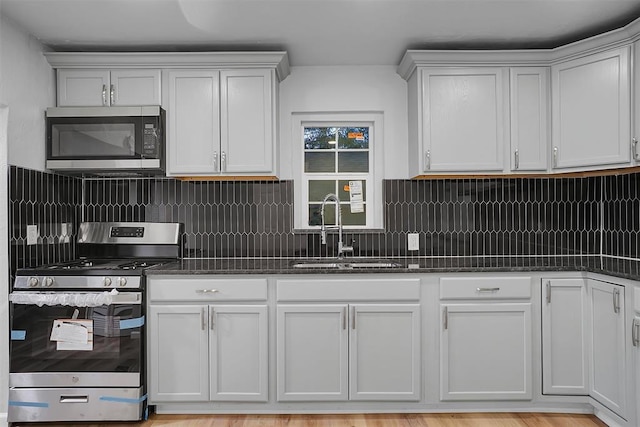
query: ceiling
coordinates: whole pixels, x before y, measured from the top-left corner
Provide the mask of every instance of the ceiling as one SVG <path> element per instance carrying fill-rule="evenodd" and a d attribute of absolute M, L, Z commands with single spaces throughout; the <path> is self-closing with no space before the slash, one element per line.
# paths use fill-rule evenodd
<path fill-rule="evenodd" d="M 54 50 L 94 51 L 117 50 L 133 51 L 236 50 L 287 50 L 292 66 L 323 65 L 397 65 L 406 49 L 438 49 L 551 48 L 620 27 L 640 17 L 640 0 L 0 0 L 0 12 L 25 29 Z"/>

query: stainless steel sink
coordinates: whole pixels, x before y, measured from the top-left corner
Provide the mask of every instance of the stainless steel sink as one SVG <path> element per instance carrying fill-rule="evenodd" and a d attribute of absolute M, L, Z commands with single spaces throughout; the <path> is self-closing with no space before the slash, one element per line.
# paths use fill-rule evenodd
<path fill-rule="evenodd" d="M 376 269 L 403 268 L 402 264 L 396 262 L 385 260 L 301 260 L 291 263 L 292 268 L 305 269 L 342 269 L 346 270 L 351 269 Z"/>

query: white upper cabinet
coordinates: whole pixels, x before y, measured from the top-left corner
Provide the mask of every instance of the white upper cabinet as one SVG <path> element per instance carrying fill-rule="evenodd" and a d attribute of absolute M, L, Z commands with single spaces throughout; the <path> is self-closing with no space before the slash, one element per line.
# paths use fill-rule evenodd
<path fill-rule="evenodd" d="M 161 99 L 161 71 L 157 69 L 119 69 L 115 70 L 103 69 L 58 69 L 57 74 L 57 106 L 123 106 L 160 105 Z"/>
<path fill-rule="evenodd" d="M 227 70 L 221 72 L 221 173 L 263 173 L 270 174 L 274 172 L 275 145 L 276 109 L 275 103 L 276 95 L 275 72 L 272 70 L 258 69 L 250 70 Z"/>
<path fill-rule="evenodd" d="M 633 120 L 632 127 L 633 131 L 632 138 L 632 160 L 634 165 L 637 165 L 640 160 L 640 147 L 638 147 L 638 142 L 640 139 L 640 117 L 637 116 L 640 114 L 640 41 L 634 43 L 633 47 L 634 51 L 633 58 L 634 58 L 633 75 L 633 85 L 634 89 L 633 98 Z"/>
<path fill-rule="evenodd" d="M 499 172 L 503 171 L 503 156 L 507 115 L 505 111 L 505 96 L 508 92 L 505 86 L 508 81 L 505 68 L 478 67 L 464 68 L 429 68 L 418 69 L 409 83 L 410 90 L 410 125 L 409 129 L 410 145 L 410 174 L 414 176 L 434 172 L 484 171 Z M 411 86 L 415 86 L 414 97 L 411 93 Z"/>
<path fill-rule="evenodd" d="M 578 170 L 617 167 L 629 165 L 631 140 L 630 133 L 631 106 L 630 101 L 630 47 L 626 46 L 566 61 L 552 66 L 552 166 L 553 170 Z"/>
<path fill-rule="evenodd" d="M 244 175 L 248 174 L 276 175 L 274 167 L 276 116 L 275 104 L 276 94 L 276 84 L 275 71 L 268 69 L 252 69 L 248 70 L 172 70 L 167 72 L 168 89 L 165 101 L 168 117 L 169 175 Z"/>
<path fill-rule="evenodd" d="M 219 174 L 220 141 L 219 100 L 219 90 L 220 72 L 212 70 L 173 70 L 167 72 L 168 90 L 166 94 L 166 109 L 168 113 L 167 138 L 169 161 L 168 171 L 172 174 Z"/>
<path fill-rule="evenodd" d="M 510 69 L 510 136 L 511 156 L 510 171 L 547 171 L 549 143 L 549 67 L 515 67 Z"/>

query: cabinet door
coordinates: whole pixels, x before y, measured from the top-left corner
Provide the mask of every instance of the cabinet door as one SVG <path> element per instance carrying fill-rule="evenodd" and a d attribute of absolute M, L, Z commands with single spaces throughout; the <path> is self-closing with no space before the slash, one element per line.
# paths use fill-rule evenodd
<path fill-rule="evenodd" d="M 210 394 L 211 400 L 230 401 L 267 401 L 268 391 L 268 318 L 266 305 L 241 305 L 233 306 L 210 306 L 209 311 L 211 382 Z"/>
<path fill-rule="evenodd" d="M 399 400 L 416 401 L 420 399 L 421 378 L 420 369 L 420 310 L 418 304 L 406 304 L 388 305 L 355 305 L 350 308 L 352 312 L 350 330 L 350 400 Z"/>
<path fill-rule="evenodd" d="M 149 363 L 149 387 L 150 403 L 178 401 L 204 401 L 209 400 L 209 362 L 207 315 L 208 311 L 207 306 L 184 306 L 163 305 L 159 306 L 150 306 L 148 327 L 149 339 L 148 359 Z"/>
<path fill-rule="evenodd" d="M 110 75 L 113 94 L 110 98 L 110 106 L 117 106 L 160 105 L 161 101 L 160 93 L 161 83 L 160 70 L 156 69 L 124 69 L 122 70 L 112 70 Z"/>
<path fill-rule="evenodd" d="M 532 398 L 531 303 L 485 303 L 483 304 L 452 304 L 442 305 L 441 360 L 441 400 L 528 400 Z"/>
<path fill-rule="evenodd" d="M 624 287 L 589 279 L 589 287 L 592 316 L 592 327 L 591 335 L 592 351 L 590 375 L 590 395 L 604 405 L 621 416 L 625 417 L 625 386 L 626 382 L 625 341 Z"/>
<path fill-rule="evenodd" d="M 552 109 L 553 167 L 558 169 L 567 168 L 595 167 L 609 165 L 630 163 L 630 76 L 629 47 L 616 49 L 561 63 L 552 67 Z"/>
<path fill-rule="evenodd" d="M 634 355 L 633 359 L 635 363 L 636 395 L 635 403 L 640 400 L 640 310 L 638 310 L 638 316 L 634 317 L 632 324 L 632 339 L 633 351 Z M 640 404 L 636 404 L 636 410 L 637 412 L 636 417 L 637 423 L 640 423 Z M 637 288 L 636 287 L 636 292 L 640 292 Z"/>
<path fill-rule="evenodd" d="M 219 173 L 220 149 L 219 106 L 219 72 L 206 70 L 168 71 L 168 92 L 167 97 L 168 121 L 168 130 L 169 174 L 175 175 L 186 174 L 204 174 Z"/>
<path fill-rule="evenodd" d="M 503 171 L 503 151 L 506 125 L 505 120 L 505 85 L 504 69 L 498 68 L 479 67 L 477 68 L 460 68 L 426 69 L 422 70 L 422 88 L 423 110 L 422 124 L 423 140 L 423 168 L 425 172 L 434 171 Z"/>
<path fill-rule="evenodd" d="M 57 106 L 109 106 L 110 76 L 109 70 L 93 69 L 81 70 L 83 69 L 58 69 L 57 74 Z"/>
<path fill-rule="evenodd" d="M 546 170 L 549 145 L 549 101 L 548 97 L 549 89 L 549 69 L 545 67 L 524 67 L 510 69 L 510 93 L 511 169 L 515 171 L 523 171 Z"/>
<path fill-rule="evenodd" d="M 272 173 L 274 152 L 275 75 L 273 70 L 230 70 L 221 72 L 221 165 L 223 173 Z"/>
<path fill-rule="evenodd" d="M 279 401 L 343 401 L 348 399 L 348 350 L 347 305 L 298 305 L 284 306 L 280 305 L 277 310 L 277 392 Z"/>
<path fill-rule="evenodd" d="M 543 281 L 542 298 L 542 338 L 543 360 L 543 393 L 547 394 L 570 395 L 588 395 L 588 354 L 587 341 L 588 335 L 586 325 L 588 306 L 588 300 L 585 279 L 555 279 Z"/>

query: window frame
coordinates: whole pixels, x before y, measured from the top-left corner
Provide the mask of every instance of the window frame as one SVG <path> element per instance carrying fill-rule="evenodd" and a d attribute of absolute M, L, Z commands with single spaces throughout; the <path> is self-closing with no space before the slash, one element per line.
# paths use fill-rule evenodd
<path fill-rule="evenodd" d="M 366 182 L 366 225 L 344 225 L 345 230 L 383 230 L 382 179 L 384 168 L 382 144 L 384 132 L 383 125 L 383 113 L 376 111 L 363 111 L 361 112 L 326 112 L 292 113 L 292 157 L 293 176 L 296 183 L 294 187 L 294 230 L 302 231 L 319 230 L 320 226 L 308 225 L 309 210 L 308 191 L 308 183 L 311 177 L 320 180 L 356 180 L 360 179 Z M 369 172 L 337 173 L 326 174 L 313 172 L 308 174 L 304 170 L 305 163 L 304 132 L 304 127 L 369 127 Z M 342 207 L 348 206 L 348 200 L 341 200 Z"/>

